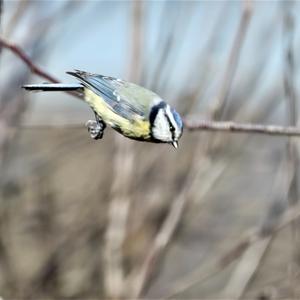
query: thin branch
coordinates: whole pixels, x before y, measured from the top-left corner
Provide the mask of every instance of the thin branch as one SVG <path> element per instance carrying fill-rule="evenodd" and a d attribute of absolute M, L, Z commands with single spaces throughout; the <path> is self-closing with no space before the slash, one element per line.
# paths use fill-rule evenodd
<path fill-rule="evenodd" d="M 0 38 L 0 47 L 2 47 L 10 50 L 24 62 L 30 69 L 33 73 L 46 79 L 53 83 L 59 83 L 60 81 L 41 68 L 34 64 L 31 59 L 24 51 L 24 50 L 15 44 L 9 42 L 1 37 Z"/>
<path fill-rule="evenodd" d="M 289 126 L 269 125 L 256 124 L 246 123 L 238 123 L 230 121 L 222 122 L 217 122 L 201 120 L 197 120 L 185 119 L 185 128 L 190 131 L 200 130 L 205 131 L 222 131 L 235 133 L 248 133 L 269 135 L 282 136 L 295 136 L 300 137 L 300 127 Z"/>
<path fill-rule="evenodd" d="M 29 68 L 32 72 L 33 73 L 51 82 L 52 83 L 60 83 L 60 81 L 39 66 L 35 64 L 32 60 L 25 52 L 21 47 L 8 41 L 2 37 L 0 37 L 0 53 L 2 48 L 5 48 L 9 50 L 22 60 Z M 67 91 L 65 92 L 69 94 L 76 97 L 77 98 L 82 99 L 82 95 L 80 93 L 71 91 Z"/>

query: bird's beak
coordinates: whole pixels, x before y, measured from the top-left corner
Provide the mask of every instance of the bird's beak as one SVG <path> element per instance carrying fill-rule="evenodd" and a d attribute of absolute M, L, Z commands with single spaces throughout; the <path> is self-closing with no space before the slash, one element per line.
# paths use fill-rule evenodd
<path fill-rule="evenodd" d="M 178 142 L 177 141 L 173 141 L 172 144 L 176 150 L 178 147 Z"/>

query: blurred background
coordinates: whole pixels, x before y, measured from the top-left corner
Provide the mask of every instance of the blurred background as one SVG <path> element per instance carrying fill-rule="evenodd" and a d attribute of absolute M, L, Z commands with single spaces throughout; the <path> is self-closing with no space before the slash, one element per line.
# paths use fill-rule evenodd
<path fill-rule="evenodd" d="M 175 107 L 184 116 L 217 121 L 228 120 L 266 124 L 298 125 L 300 26 L 296 17 L 300 10 L 299 1 L 158 1 L 0 0 L 0 296 L 4 299 L 78 299 L 137 298 L 166 299 L 257 299 L 300 298 L 300 224 L 296 218 L 299 211 L 298 140 L 285 137 L 273 137 L 251 134 L 213 133 L 185 130 L 177 152 L 168 145 L 144 143 L 128 140 L 109 128 L 101 141 L 92 140 L 84 126 L 86 121 L 93 118 L 93 113 L 83 101 L 64 93 L 27 93 L 20 88 L 22 84 L 48 81 L 41 70 L 64 82 L 74 82 L 65 72 L 76 69 L 117 77 L 138 83 L 155 91 Z"/>

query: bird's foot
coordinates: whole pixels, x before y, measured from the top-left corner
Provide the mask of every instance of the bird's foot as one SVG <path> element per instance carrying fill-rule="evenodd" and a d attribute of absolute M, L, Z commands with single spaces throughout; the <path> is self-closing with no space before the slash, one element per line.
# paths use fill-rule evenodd
<path fill-rule="evenodd" d="M 105 125 L 103 122 L 101 122 L 93 120 L 88 120 L 85 125 L 88 129 L 88 131 L 90 134 L 91 138 L 95 139 L 96 140 L 101 139 L 103 136 L 104 130 L 106 126 Z"/>

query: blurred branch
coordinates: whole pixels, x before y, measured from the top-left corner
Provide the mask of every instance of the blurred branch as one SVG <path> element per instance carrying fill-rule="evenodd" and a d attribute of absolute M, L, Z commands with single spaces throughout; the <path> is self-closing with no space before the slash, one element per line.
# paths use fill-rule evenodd
<path fill-rule="evenodd" d="M 3 36 L 8 37 L 9 37 L 13 34 L 19 23 L 23 14 L 26 10 L 29 5 L 33 3 L 32 2 L 28 0 L 23 0 L 18 2 L 16 9 L 6 26 Z"/>
<path fill-rule="evenodd" d="M 212 114 L 214 120 L 222 119 L 228 96 L 234 77 L 239 59 L 241 50 L 246 34 L 246 33 L 252 12 L 252 0 L 243 0 L 243 12 L 240 21 L 237 33 L 233 43 L 232 48 L 228 60 L 222 83 L 219 90 L 213 109 Z"/>
<path fill-rule="evenodd" d="M 284 44 L 285 48 L 284 55 L 285 61 L 284 84 L 284 88 L 286 97 L 287 105 L 288 119 L 291 126 L 297 126 L 297 106 L 296 93 L 294 83 L 294 73 L 295 75 L 294 66 L 293 41 L 294 39 L 294 21 L 291 10 L 293 2 L 289 2 L 288 4 L 285 4 L 284 23 L 284 37 L 286 40 Z M 289 139 L 288 144 L 288 154 L 290 162 L 290 170 L 292 174 L 292 178 L 291 185 L 289 188 L 289 201 L 291 205 L 295 204 L 298 200 L 298 175 L 297 168 L 298 160 L 297 149 L 296 145 L 293 140 Z"/>
<path fill-rule="evenodd" d="M 170 52 L 174 44 L 176 35 L 176 30 L 174 30 L 175 26 L 178 21 L 179 12 L 178 7 L 174 4 L 170 6 L 170 4 L 168 1 L 164 1 L 164 7 L 162 13 L 160 23 L 161 21 L 161 27 L 164 30 L 160 30 L 156 44 L 155 55 L 152 57 L 157 57 L 153 73 L 151 77 L 151 83 L 148 84 L 152 90 L 157 90 L 160 83 L 163 70 L 165 69 L 168 62 Z M 171 13 L 171 17 L 167 16 Z M 159 51 L 159 54 L 156 52 Z"/>
<path fill-rule="evenodd" d="M 29 68 L 32 72 L 33 73 L 53 83 L 60 83 L 60 81 L 46 71 L 44 70 L 33 62 L 31 58 L 27 55 L 23 49 L 15 44 L 11 43 L 3 38 L 4 37 L 0 37 L 0 52 L 2 48 L 5 48 L 9 50 L 22 60 Z M 79 93 L 66 91 L 68 92 L 65 92 L 76 97 L 80 99 L 82 98 Z"/>
<path fill-rule="evenodd" d="M 187 34 L 190 24 L 197 9 L 196 5 L 198 5 L 197 1 L 190 1 L 189 5 L 185 5 L 185 3 L 178 1 L 178 15 L 174 16 L 174 20 L 175 24 L 170 26 L 170 44 L 169 50 L 166 54 L 165 60 L 162 63 L 157 74 L 160 78 L 156 77 L 156 82 L 155 89 L 161 93 L 165 93 L 168 91 L 173 89 L 172 84 L 173 86 L 172 80 L 175 75 L 175 78 L 177 73 L 181 74 L 182 70 L 177 66 L 180 59 L 178 59 L 187 38 Z M 160 44 L 158 44 L 156 49 L 160 49 Z M 180 39 L 177 37 L 181 37 Z M 168 1 L 165 2 L 168 3 Z"/>
<path fill-rule="evenodd" d="M 173 298 L 187 290 L 189 288 L 196 284 L 199 284 L 217 275 L 233 262 L 240 258 L 246 251 L 251 245 L 265 241 L 284 228 L 289 225 L 300 217 L 300 206 L 298 205 L 296 206 L 285 211 L 285 212 L 281 218 L 275 222 L 267 230 L 263 227 L 251 231 L 247 234 L 233 247 L 223 255 L 216 261 L 214 262 L 213 266 L 210 266 L 210 271 L 205 273 L 201 277 L 202 265 L 186 277 L 182 278 L 176 282 L 172 285 L 173 287 L 165 298 Z"/>
<path fill-rule="evenodd" d="M 264 226 L 259 227 L 259 229 L 254 230 L 243 238 L 229 251 L 221 257 L 220 262 L 221 265 L 225 266 L 237 259 L 248 249 L 250 245 L 259 241 L 267 238 L 271 236 L 284 228 L 289 225 L 300 217 L 300 206 L 299 205 L 288 209 L 284 212 L 283 216 L 274 221 L 272 224 L 268 224 L 268 229 Z"/>
<path fill-rule="evenodd" d="M 267 242 L 263 241 L 257 247 L 255 243 L 248 251 L 247 250 L 240 263 L 240 267 L 236 270 L 236 274 L 233 275 L 225 290 L 227 292 L 233 289 L 235 295 L 242 295 L 245 288 L 257 270 L 263 256 L 271 239 L 270 237 Z M 195 284 L 200 284 L 216 276 L 230 264 L 225 261 L 231 258 L 224 255 L 222 260 L 225 264 L 218 262 L 203 262 L 198 268 L 182 278 L 178 280 L 167 289 L 168 298 L 172 298 L 176 295 L 188 289 Z M 278 223 L 284 212 L 284 208 L 282 207 L 281 203 L 276 201 L 272 204 L 262 225 L 261 226 L 260 231 L 268 234 L 273 227 Z M 241 256 L 245 250 L 246 243 L 240 242 L 235 251 Z M 207 170 L 204 179 L 206 179 L 210 172 L 215 172 L 214 169 L 216 165 L 216 160 L 210 167 L 204 167 Z M 246 258 L 252 255 L 253 254 L 252 260 L 253 264 L 246 269 L 245 265 Z M 237 290 L 234 290 L 234 285 L 237 285 L 237 280 L 242 280 L 242 283 Z M 222 166 L 223 161 L 221 161 L 221 166 L 224 170 L 231 163 L 229 162 Z M 236 158 L 242 148 L 238 148 L 233 157 Z M 209 182 L 212 187 L 215 183 L 217 178 Z M 258 118 L 256 113 L 250 118 L 255 120 Z M 203 180 L 197 180 L 202 183 L 201 185 L 201 192 L 203 188 Z M 203 166 L 200 162 L 198 169 L 203 168 Z M 273 105 L 268 112 L 274 110 Z M 278 176 L 283 172 L 278 171 Z M 243 276 L 239 277 L 238 274 L 241 275 L 241 271 Z M 235 259 L 234 254 L 231 259 Z M 278 179 L 278 183 L 282 181 Z M 222 298 L 224 294 L 220 294 Z M 276 189 L 276 195 L 278 194 Z"/>
<path fill-rule="evenodd" d="M 153 244 L 146 256 L 146 257 L 141 267 L 138 267 L 138 270 L 134 270 L 129 278 L 131 282 L 128 283 L 131 285 L 130 297 L 139 298 L 144 289 L 146 284 L 156 268 L 159 259 L 173 236 L 175 230 L 181 218 L 185 205 L 187 201 L 187 197 L 182 193 L 175 198 L 167 216 L 160 230 L 157 234 L 153 242 Z"/>
<path fill-rule="evenodd" d="M 289 2 L 282 4 L 283 8 L 283 38 L 282 42 L 283 46 L 284 72 L 284 84 L 285 98 L 287 106 L 287 112 L 289 125 L 296 126 L 298 119 L 298 114 L 297 99 L 294 80 L 295 76 L 295 62 L 293 49 L 295 32 L 295 20 L 293 15 L 295 2 L 290 0 Z M 291 179 L 288 189 L 287 199 L 290 206 L 292 207 L 298 203 L 299 190 L 298 181 L 299 181 L 298 164 L 299 159 L 296 141 L 290 138 L 287 145 L 288 167 Z M 300 223 L 297 219 L 292 225 L 291 229 L 292 231 L 293 257 L 293 262 L 296 267 L 295 270 L 299 272 L 300 260 L 300 253 L 299 249 L 300 245 Z M 295 280 L 295 273 L 292 268 L 291 280 Z M 297 299 L 297 294 L 293 296 Z"/>
<path fill-rule="evenodd" d="M 0 175 L 0 186 L 3 187 L 6 183 L 7 178 L 6 178 L 8 167 L 10 164 L 12 156 L 13 143 L 18 139 L 20 132 L 18 126 L 27 107 L 28 103 L 23 91 L 17 87 L 21 86 L 26 81 L 27 81 L 30 75 L 29 69 L 25 68 L 16 69 L 11 67 L 11 74 L 5 74 L 11 80 L 6 81 L 5 89 L 1 91 L 0 126 L 0 167 L 1 171 Z M 10 249 L 4 247 L 5 243 L 5 238 L 7 228 L 4 226 L 8 221 L 7 207 L 5 204 L 6 197 L 1 188 L 0 190 L 0 196 L 1 200 L 0 211 L 0 258 L 1 262 L 5 262 L 5 265 L 1 263 L 0 285 L 2 290 L 2 278 L 5 279 L 5 285 L 13 283 L 13 287 L 17 286 L 17 281 L 16 276 L 11 258 L 9 254 Z M 5 48 L 14 53 L 28 64 L 35 58 L 40 57 L 41 53 L 39 46 L 41 44 L 42 38 L 46 33 L 46 29 L 41 22 L 38 25 L 39 30 L 27 32 L 30 37 L 28 47 L 32 55 L 32 59 L 27 56 L 22 49 L 8 42 L 0 36 L 0 50 Z"/>
<path fill-rule="evenodd" d="M 270 244 L 274 236 L 270 235 L 260 241 L 249 246 L 247 250 L 243 254 L 224 289 L 221 291 L 220 295 L 236 299 L 242 299 L 248 286 L 258 271 L 263 260 L 266 254 Z M 285 155 L 283 158 L 277 171 L 277 175 L 273 184 L 274 188 L 270 190 L 272 194 L 271 197 L 272 201 L 269 207 L 261 225 L 260 226 L 259 231 L 262 236 L 269 234 L 280 220 L 286 208 L 284 201 L 286 194 L 286 186 L 290 184 L 291 178 L 287 172 Z M 287 183 L 283 188 L 282 184 L 287 178 Z"/>
<path fill-rule="evenodd" d="M 142 25 L 143 9 L 143 5 L 142 0 L 136 0 L 131 4 L 133 5 L 132 12 L 132 34 L 131 38 L 132 42 L 131 61 L 130 64 L 129 77 L 131 81 L 136 82 L 140 79 L 141 75 L 142 59 L 142 55 L 141 46 L 143 43 L 143 30 Z"/>
<path fill-rule="evenodd" d="M 293 49 L 294 35 L 294 19 L 292 13 L 292 8 L 293 1 L 288 1 L 290 2 L 284 4 L 284 27 L 283 38 L 284 54 L 283 52 L 285 65 L 284 66 L 284 86 L 288 108 L 288 112 L 290 124 L 291 125 L 295 126 L 297 122 L 297 108 L 296 93 L 294 85 L 295 66 Z"/>
<path fill-rule="evenodd" d="M 216 20 L 211 31 L 208 35 L 208 40 L 204 47 L 198 54 L 193 61 L 192 66 L 197 66 L 197 68 L 190 68 L 190 71 L 184 80 L 183 78 L 182 91 L 178 93 L 178 98 L 176 102 L 177 103 L 182 106 L 181 111 L 185 114 L 195 109 L 196 104 L 199 104 L 203 98 L 202 96 L 205 92 L 211 80 L 214 60 L 213 58 L 213 54 L 217 46 L 220 39 L 220 35 L 222 31 L 218 30 L 225 25 L 226 19 L 227 14 L 230 6 L 225 2 L 223 2 L 216 18 Z M 196 82 L 197 82 L 196 86 L 187 93 L 187 88 L 190 84 Z M 185 99 L 185 102 L 180 100 Z"/>
<path fill-rule="evenodd" d="M 231 299 L 241 299 L 250 281 L 254 276 L 258 269 L 265 254 L 270 244 L 272 237 L 270 236 L 254 243 L 246 250 L 234 271 L 232 275 L 231 273 L 230 279 L 226 286 L 220 293 L 223 297 L 227 297 Z"/>
<path fill-rule="evenodd" d="M 114 298 L 122 297 L 124 292 L 124 281 L 123 252 L 122 248 L 126 235 L 127 222 L 131 200 L 130 197 L 131 180 L 133 168 L 133 152 L 127 140 L 121 140 L 118 135 L 116 138 L 117 146 L 117 152 L 114 158 L 114 179 L 111 190 L 111 197 L 109 207 L 108 225 L 105 236 L 104 255 L 104 280 L 106 296 Z"/>
<path fill-rule="evenodd" d="M 131 288 L 131 294 L 126 296 L 133 298 L 139 298 L 149 284 L 153 273 L 158 269 L 159 263 L 172 239 L 176 230 L 182 219 L 182 217 L 189 200 L 195 195 L 200 198 L 205 196 L 205 192 L 209 190 L 212 185 L 224 170 L 226 166 L 222 165 L 216 172 L 214 177 L 209 179 L 206 183 L 206 190 L 204 187 L 199 193 L 199 183 L 204 174 L 212 166 L 211 161 L 204 153 L 198 153 L 194 158 L 189 172 L 186 176 L 185 182 L 181 190 L 172 200 L 168 213 L 164 220 L 164 221 L 155 237 L 151 247 L 146 255 L 146 257 L 142 265 L 133 270 L 129 276 L 129 284 Z"/>
<path fill-rule="evenodd" d="M 30 69 L 33 73 L 46 79 L 53 83 L 59 83 L 59 80 L 54 77 L 40 67 L 39 67 L 33 63 L 31 59 L 24 51 L 24 50 L 15 44 L 11 43 L 4 39 L 5 38 L 0 37 L 0 47 L 2 47 L 8 49 L 22 60 Z"/>

